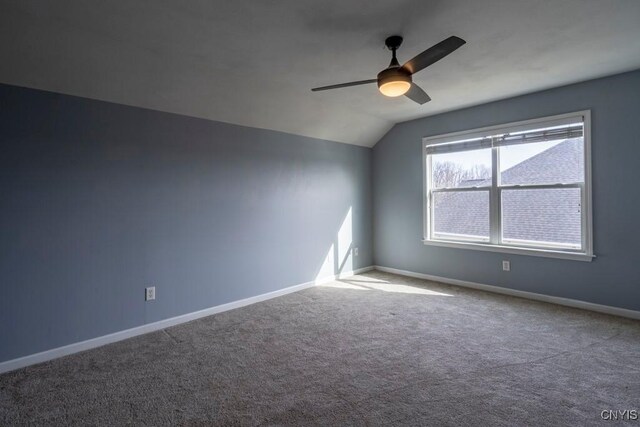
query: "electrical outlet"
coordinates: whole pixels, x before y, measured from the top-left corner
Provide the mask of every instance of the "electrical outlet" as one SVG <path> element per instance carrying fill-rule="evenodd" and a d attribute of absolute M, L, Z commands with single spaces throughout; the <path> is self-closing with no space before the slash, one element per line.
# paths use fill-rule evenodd
<path fill-rule="evenodd" d="M 354 247 L 353 250 L 353 252 L 354 256 L 358 256 L 359 254 L 359 249 L 358 247 Z"/>
<path fill-rule="evenodd" d="M 502 262 L 502 267 L 503 271 L 510 271 L 510 261 L 504 260 Z"/>
<path fill-rule="evenodd" d="M 145 288 L 145 301 L 155 300 L 156 293 L 155 290 L 155 286 L 151 287 L 149 287 Z"/>

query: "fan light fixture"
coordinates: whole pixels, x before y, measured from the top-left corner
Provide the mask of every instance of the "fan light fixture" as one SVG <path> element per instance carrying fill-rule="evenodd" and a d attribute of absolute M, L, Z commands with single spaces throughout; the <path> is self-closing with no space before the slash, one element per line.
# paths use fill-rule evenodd
<path fill-rule="evenodd" d="M 403 81 L 393 81 L 384 84 L 379 87 L 380 92 L 384 95 L 390 97 L 397 97 L 405 94 L 409 89 L 411 85 L 409 82 Z"/>
<path fill-rule="evenodd" d="M 411 75 L 406 72 L 403 72 L 399 66 L 392 63 L 390 67 L 384 70 L 378 74 L 378 86 L 381 93 L 386 96 L 391 97 L 397 97 L 403 95 L 409 91 L 412 83 Z"/>

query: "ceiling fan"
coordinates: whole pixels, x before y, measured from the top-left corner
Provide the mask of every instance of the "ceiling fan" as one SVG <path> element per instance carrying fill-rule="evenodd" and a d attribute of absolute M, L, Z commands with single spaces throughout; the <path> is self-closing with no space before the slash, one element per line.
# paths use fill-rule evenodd
<path fill-rule="evenodd" d="M 320 91 L 373 83 L 377 83 L 380 91 L 384 96 L 395 97 L 404 95 L 419 104 L 424 104 L 432 99 L 419 86 L 412 82 L 412 75 L 440 60 L 462 46 L 466 41 L 453 35 L 419 54 L 401 66 L 396 57 L 396 51 L 401 45 L 403 40 L 401 36 L 394 35 L 387 38 L 384 43 L 392 52 L 392 58 L 389 66 L 378 74 L 376 79 L 364 80 L 313 88 L 312 91 Z"/>

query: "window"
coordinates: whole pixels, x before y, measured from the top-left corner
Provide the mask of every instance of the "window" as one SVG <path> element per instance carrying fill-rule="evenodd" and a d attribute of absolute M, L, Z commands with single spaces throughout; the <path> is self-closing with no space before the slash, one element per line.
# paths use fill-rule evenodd
<path fill-rule="evenodd" d="M 584 260 L 593 258 L 591 234 L 590 184 L 590 112 L 580 112 L 427 138 L 423 140 L 425 167 L 425 244 Z"/>

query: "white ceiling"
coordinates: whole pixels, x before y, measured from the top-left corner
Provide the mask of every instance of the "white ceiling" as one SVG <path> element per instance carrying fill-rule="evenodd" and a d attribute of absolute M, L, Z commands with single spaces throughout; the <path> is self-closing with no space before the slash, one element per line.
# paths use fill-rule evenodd
<path fill-rule="evenodd" d="M 389 1 L 353 0 L 224 0 L 110 0 L 92 1 L 0 0 L 0 82 L 261 128 L 367 146 L 372 146 L 394 123 L 547 88 L 640 68 L 640 0 L 399 0 Z M 403 98 L 384 98 L 374 85 L 312 93 L 310 87 L 371 78 L 388 65 L 390 54 L 383 46 L 386 35 L 401 34 L 406 39 L 398 54 L 401 63 L 452 34 L 464 38 L 468 44 L 413 78 L 434 100 L 422 106 Z"/>

